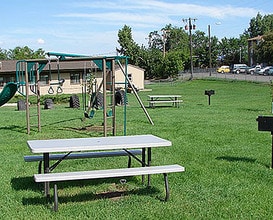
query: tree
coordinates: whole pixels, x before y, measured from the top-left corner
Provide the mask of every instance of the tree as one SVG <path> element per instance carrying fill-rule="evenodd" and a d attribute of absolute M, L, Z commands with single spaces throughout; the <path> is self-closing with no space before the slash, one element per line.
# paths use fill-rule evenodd
<path fill-rule="evenodd" d="M 193 66 L 209 66 L 209 49 L 208 51 L 209 44 L 209 40 L 207 36 L 205 36 L 205 33 L 197 30 L 192 36 L 192 42 L 194 62 L 196 64 Z"/>
<path fill-rule="evenodd" d="M 29 59 L 34 59 L 45 58 L 45 53 L 41 48 L 36 51 L 33 50 L 26 46 L 22 47 L 19 47 L 19 46 L 11 50 L 11 48 L 8 52 L 8 59 L 16 60 Z"/>
<path fill-rule="evenodd" d="M 169 77 L 173 77 L 177 75 L 179 71 L 184 70 L 185 66 L 189 56 L 189 49 L 188 45 L 189 41 L 188 37 L 185 31 L 181 28 L 173 27 L 170 24 L 165 26 L 165 27 L 161 29 L 161 33 L 157 31 L 150 32 L 149 37 L 149 47 L 147 51 L 150 51 L 149 65 L 151 66 L 151 71 L 150 75 L 153 77 L 165 78 Z"/>
<path fill-rule="evenodd" d="M 121 48 L 117 51 L 123 55 L 131 57 L 129 63 L 134 64 L 136 64 L 140 54 L 140 48 L 134 40 L 133 40 L 131 28 L 129 26 L 125 25 L 124 26 L 118 33 L 118 43 L 119 43 L 121 47 Z"/>
<path fill-rule="evenodd" d="M 8 55 L 7 50 L 3 49 L 0 48 L 0 60 L 7 60 L 8 59 Z"/>
<path fill-rule="evenodd" d="M 221 64 L 228 64 L 226 65 L 237 63 L 247 63 L 247 42 L 246 37 L 242 35 L 239 39 L 237 38 L 224 38 L 219 41 L 219 57 L 221 57 Z"/>
<path fill-rule="evenodd" d="M 247 31 L 244 32 L 248 34 L 251 38 L 256 37 L 260 35 L 261 36 L 273 30 L 273 15 L 268 15 L 262 16 L 259 12 L 256 17 L 252 18 L 250 21 L 249 27 Z"/>
<path fill-rule="evenodd" d="M 163 78 L 172 77 L 172 78 L 176 77 L 179 71 L 184 70 L 184 65 L 186 58 L 185 59 L 185 54 L 181 51 L 179 51 L 173 50 L 166 54 L 166 56 L 163 61 L 164 61 L 163 63 L 162 70 L 163 70 L 161 75 Z"/>
<path fill-rule="evenodd" d="M 273 64 L 273 32 L 271 32 L 263 36 L 263 40 L 262 41 L 257 47 L 257 61 L 261 63 Z"/>

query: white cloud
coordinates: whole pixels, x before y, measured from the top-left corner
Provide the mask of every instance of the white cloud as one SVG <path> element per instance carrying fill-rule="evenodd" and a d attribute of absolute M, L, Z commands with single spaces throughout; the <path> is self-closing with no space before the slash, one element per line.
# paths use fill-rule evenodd
<path fill-rule="evenodd" d="M 94 11 L 100 10 L 101 11 L 105 11 L 104 13 L 96 14 L 91 13 L 89 14 L 74 14 L 75 18 L 80 16 L 85 17 L 96 17 L 102 20 L 108 20 L 108 11 L 120 11 L 120 18 L 132 20 L 136 18 L 135 22 L 140 21 L 135 14 L 139 13 L 141 17 L 146 20 L 146 22 L 150 22 L 154 20 L 159 17 L 163 17 L 167 18 L 171 16 L 202 16 L 206 15 L 208 17 L 215 18 L 217 19 L 231 16 L 240 17 L 253 17 L 258 13 L 256 8 L 232 6 L 228 4 L 222 5 L 217 5 L 209 6 L 203 5 L 182 3 L 166 2 L 155 0 L 134 1 L 130 0 L 125 0 L 121 1 L 115 1 L 115 3 L 107 1 L 96 1 L 89 3 L 82 3 L 82 2 L 73 4 L 78 7 L 94 9 Z M 148 17 L 152 17 L 155 19 L 145 19 Z M 67 14 L 67 16 L 73 16 L 73 14 Z M 64 14 L 60 16 L 65 16 Z"/>
<path fill-rule="evenodd" d="M 37 43 L 40 44 L 44 44 L 45 42 L 43 39 L 39 38 L 38 40 L 37 38 Z"/>

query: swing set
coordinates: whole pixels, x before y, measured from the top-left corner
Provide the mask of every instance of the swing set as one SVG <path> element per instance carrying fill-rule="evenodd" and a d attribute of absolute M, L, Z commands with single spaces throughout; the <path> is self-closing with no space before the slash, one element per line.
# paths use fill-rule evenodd
<path fill-rule="evenodd" d="M 128 58 L 127 56 L 107 56 L 93 57 L 74 54 L 57 53 L 53 52 L 47 52 L 48 59 L 32 60 L 22 60 L 17 62 L 16 67 L 16 78 L 18 85 L 18 92 L 26 97 L 26 103 L 29 103 L 29 96 L 31 91 L 37 98 L 37 107 L 38 131 L 41 131 L 40 114 L 40 74 L 48 63 L 49 81 L 49 86 L 48 93 L 53 95 L 54 91 L 53 86 L 57 85 L 56 93 L 63 93 L 62 86 L 65 80 L 60 78 L 60 62 L 65 61 L 67 62 L 72 61 L 80 61 L 93 62 L 100 71 L 101 69 L 102 79 L 98 87 L 96 79 L 91 80 L 91 89 L 87 82 L 87 74 L 85 70 L 84 77 L 85 81 L 82 89 L 84 105 L 84 119 L 89 118 L 93 118 L 94 116 L 100 105 L 103 112 L 103 130 L 104 136 L 107 136 L 107 132 L 110 125 L 112 135 L 116 136 L 116 124 L 115 81 L 115 67 L 117 64 L 122 71 L 125 78 L 124 83 L 126 92 L 128 84 L 131 88 L 150 123 L 153 125 L 153 122 L 130 80 L 129 80 L 127 72 Z M 126 136 L 127 98 L 127 95 L 125 91 L 123 117 L 124 125 L 123 132 Z M 57 82 L 52 82 L 52 61 L 56 61 L 58 77 Z M 29 104 L 26 105 L 27 123 L 27 133 L 30 134 L 30 115 Z M 120 61 L 121 59 L 124 64 L 124 68 Z M 107 105 L 107 99 L 111 103 Z M 89 95 L 86 90 L 90 90 Z M 52 59 L 52 55 L 56 59 Z M 85 97 L 89 96 L 89 100 Z M 106 122 L 110 119 L 110 123 Z"/>
<path fill-rule="evenodd" d="M 48 92 L 50 94 L 54 94 L 54 92 L 53 85 L 57 85 L 57 89 L 56 91 L 58 94 L 63 92 L 63 91 L 62 87 L 64 82 L 66 81 L 60 77 L 60 66 L 59 57 L 57 57 L 57 69 L 58 81 L 56 82 L 52 82 L 52 77 L 51 66 L 51 62 L 50 58 L 48 59 L 49 77 L 49 83 L 50 81 L 49 85 L 50 85 Z"/>
<path fill-rule="evenodd" d="M 25 96 L 26 110 L 27 132 L 29 135 L 31 127 L 37 127 L 39 132 L 41 131 L 41 125 L 40 102 L 40 75 L 48 63 L 49 69 L 49 84 L 50 86 L 48 92 L 50 94 L 54 94 L 53 85 L 57 85 L 57 93 L 63 93 L 62 86 L 65 80 L 60 78 L 60 69 L 58 59 L 57 60 L 58 82 L 52 83 L 51 68 L 51 59 L 34 59 L 32 60 L 21 60 L 17 61 L 16 66 L 16 74 L 17 90 L 24 98 Z M 36 96 L 36 111 L 32 116 L 30 113 L 30 107 L 29 102 L 30 104 L 29 98 L 30 94 Z M 30 118 L 37 118 L 37 122 L 35 125 L 31 125 Z"/>

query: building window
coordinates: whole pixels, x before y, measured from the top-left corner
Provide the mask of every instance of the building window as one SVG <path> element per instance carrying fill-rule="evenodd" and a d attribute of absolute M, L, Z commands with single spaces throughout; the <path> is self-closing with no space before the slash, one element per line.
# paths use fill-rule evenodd
<path fill-rule="evenodd" d="M 131 82 L 132 80 L 132 74 L 130 73 L 128 73 L 128 77 Z"/>
<path fill-rule="evenodd" d="M 70 84 L 80 84 L 80 74 L 78 73 L 71 73 L 70 76 Z"/>
<path fill-rule="evenodd" d="M 40 77 L 40 84 L 43 85 L 49 85 L 49 76 L 46 74 L 41 74 Z"/>
<path fill-rule="evenodd" d="M 4 77 L 0 77 L 0 86 L 3 87 L 4 85 Z"/>
<path fill-rule="evenodd" d="M 16 82 L 15 76 L 11 76 L 7 75 L 8 76 L 0 76 L 0 87 L 3 87 L 6 83 L 11 82 Z"/>

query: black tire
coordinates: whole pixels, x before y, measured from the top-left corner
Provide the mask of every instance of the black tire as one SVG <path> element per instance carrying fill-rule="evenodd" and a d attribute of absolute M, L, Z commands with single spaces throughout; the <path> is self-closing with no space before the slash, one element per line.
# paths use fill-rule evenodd
<path fill-rule="evenodd" d="M 46 99 L 44 103 L 44 109 L 52 109 L 54 106 L 53 100 L 51 99 Z"/>
<path fill-rule="evenodd" d="M 125 95 L 125 91 L 123 90 L 118 90 L 117 92 L 116 90 L 115 97 L 115 105 L 124 105 L 125 103 L 125 99 L 126 99 Z M 126 100 L 126 104 L 128 103 Z"/>
<path fill-rule="evenodd" d="M 96 97 L 96 93 L 92 93 L 91 98 L 91 102 L 93 102 L 92 108 L 101 109 L 103 106 L 103 95 L 100 91 Z"/>
<path fill-rule="evenodd" d="M 70 98 L 70 108 L 80 108 L 80 104 L 79 97 L 76 95 L 72 95 Z"/>

